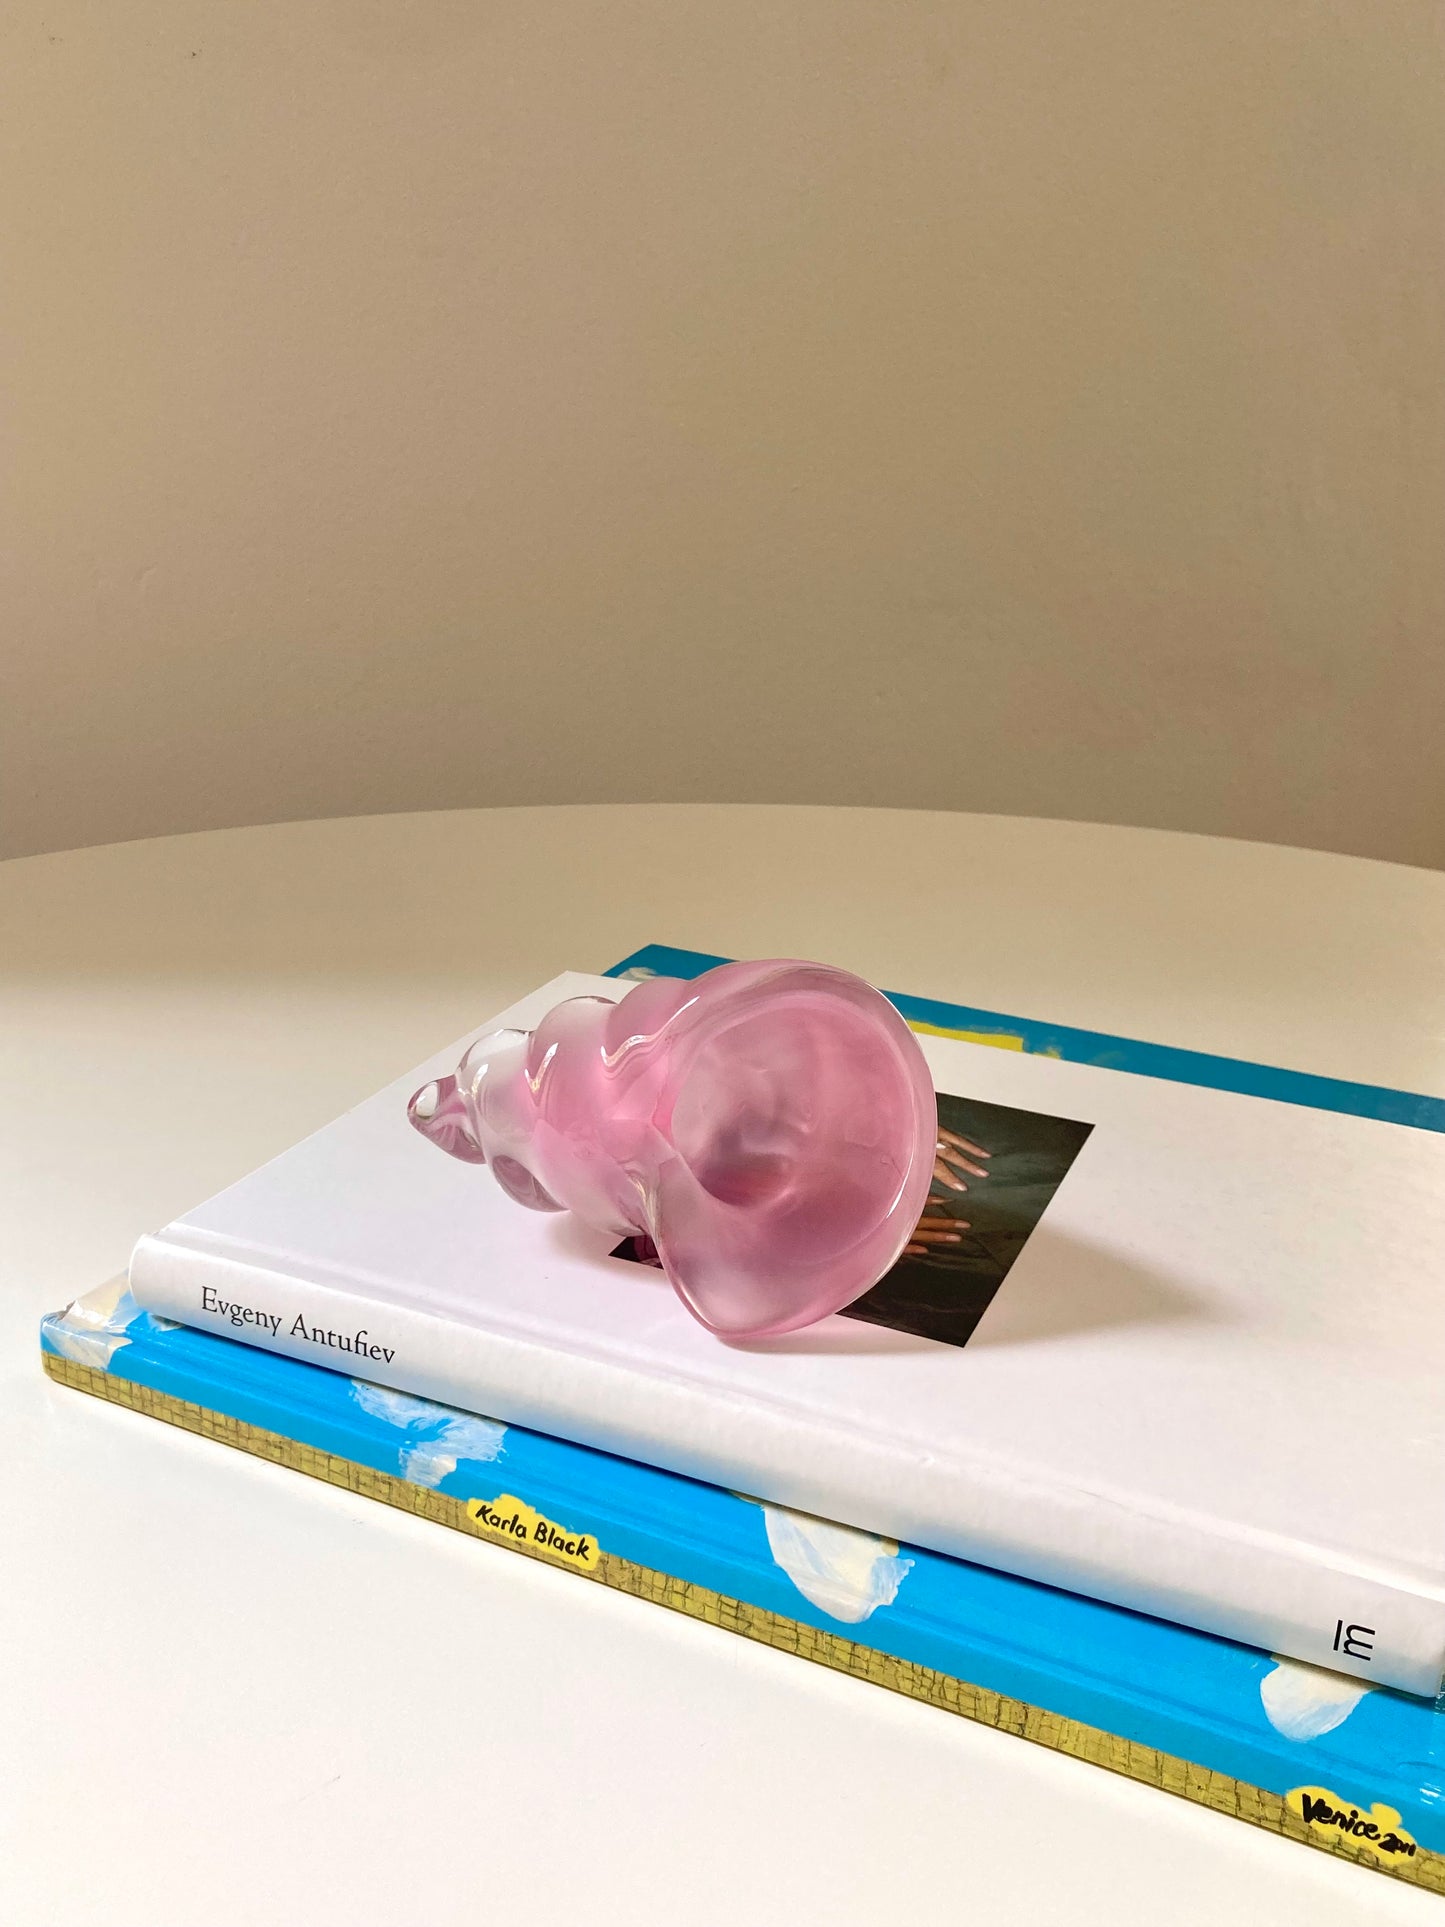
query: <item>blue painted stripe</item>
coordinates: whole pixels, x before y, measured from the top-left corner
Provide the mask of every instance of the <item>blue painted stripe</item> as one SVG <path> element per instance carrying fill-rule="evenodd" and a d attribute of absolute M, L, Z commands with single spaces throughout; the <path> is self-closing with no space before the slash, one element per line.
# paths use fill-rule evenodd
<path fill-rule="evenodd" d="M 1024 1051 L 1141 1076 L 1218 1089 L 1445 1134 L 1445 1099 L 1354 1082 L 1069 1027 L 978 1008 L 888 992 L 889 999 L 910 1022 L 1021 1039 Z M 728 959 L 661 945 L 647 945 L 603 974 L 618 978 L 633 969 L 690 979 Z"/>

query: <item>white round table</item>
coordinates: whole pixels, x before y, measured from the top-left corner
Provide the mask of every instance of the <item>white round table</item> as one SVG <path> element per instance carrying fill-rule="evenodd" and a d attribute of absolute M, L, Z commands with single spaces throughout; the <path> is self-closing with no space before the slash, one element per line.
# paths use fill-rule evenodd
<path fill-rule="evenodd" d="M 670 1927 L 991 1922 L 1376 1922 L 1438 1918 L 1432 1897 L 1159 1793 L 448 1533 L 50 1385 L 37 1363 L 38 1317 L 122 1269 L 133 1242 L 562 968 L 602 969 L 649 940 L 724 954 L 828 958 L 893 989 L 1445 1096 L 1445 875 L 1270 847 L 1076 824 L 884 811 L 642 806 L 481 811 L 296 824 L 100 848 L 0 865 L 0 1434 L 5 1470 L 0 1566 L 0 1919 L 17 1927 L 225 1927 L 662 1920 Z"/>

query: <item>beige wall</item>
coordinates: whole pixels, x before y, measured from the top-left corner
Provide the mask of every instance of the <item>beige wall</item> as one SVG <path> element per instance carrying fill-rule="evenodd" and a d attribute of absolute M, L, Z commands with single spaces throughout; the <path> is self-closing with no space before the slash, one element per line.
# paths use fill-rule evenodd
<path fill-rule="evenodd" d="M 0 848 L 10 853 L 271 818 L 505 801 L 680 798 L 853 801 L 1091 817 L 1320 845 L 1445 867 L 1445 68 L 1436 4 L 1133 0 L 798 0 L 794 6 L 557 0 L 18 1 L 0 27 Z"/>

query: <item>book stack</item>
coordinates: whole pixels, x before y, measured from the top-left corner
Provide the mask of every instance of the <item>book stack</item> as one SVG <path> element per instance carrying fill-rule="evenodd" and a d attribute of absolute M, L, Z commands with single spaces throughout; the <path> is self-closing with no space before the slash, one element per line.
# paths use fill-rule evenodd
<path fill-rule="evenodd" d="M 137 1247 L 129 1275 L 43 1322 L 41 1348 L 53 1379 L 611 1586 L 1070 1753 L 1419 1884 L 1445 1889 L 1445 1518 L 1438 1503 L 1445 1455 L 1434 1366 L 1445 1337 L 1445 1103 L 895 996 L 930 1057 L 944 1130 L 989 1150 L 988 1178 L 929 1207 L 958 1230 L 913 1250 L 848 1313 L 782 1339 L 725 1345 L 690 1319 L 655 1269 L 571 1220 L 519 1211 L 484 1174 L 437 1155 L 406 1123 L 406 1097 L 455 1064 L 467 1039 Z M 621 996 L 642 975 L 694 976 L 719 960 L 652 946 L 600 978 L 564 976 L 478 1029 L 530 1028 L 565 995 Z"/>

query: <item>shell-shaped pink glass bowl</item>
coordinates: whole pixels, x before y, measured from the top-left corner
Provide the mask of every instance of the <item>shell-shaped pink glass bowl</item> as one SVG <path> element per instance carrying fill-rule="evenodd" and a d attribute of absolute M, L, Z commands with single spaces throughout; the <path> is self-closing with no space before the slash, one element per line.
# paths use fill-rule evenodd
<path fill-rule="evenodd" d="M 411 1100 L 412 1121 L 443 1148 L 474 1161 L 486 1160 L 512 1196 L 539 1209 L 567 1208 L 607 1232 L 648 1236 L 683 1304 L 710 1330 L 730 1338 L 761 1337 L 798 1329 L 844 1307 L 869 1289 L 899 1257 L 924 1207 L 932 1175 L 937 1129 L 932 1079 L 916 1040 L 892 1005 L 862 979 L 824 965 L 772 961 L 723 965 L 692 981 L 647 979 L 615 1004 L 587 997 L 558 1005 L 529 1036 L 513 1034 L 472 1047 L 455 1078 L 428 1087 Z"/>

